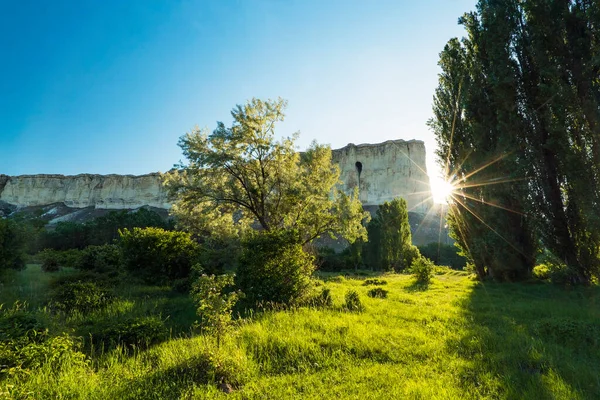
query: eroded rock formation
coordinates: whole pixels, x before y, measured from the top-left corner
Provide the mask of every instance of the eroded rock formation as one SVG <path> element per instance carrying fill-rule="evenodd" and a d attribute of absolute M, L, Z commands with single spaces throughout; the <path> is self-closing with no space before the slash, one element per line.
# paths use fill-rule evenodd
<path fill-rule="evenodd" d="M 74 208 L 93 207 L 97 209 L 130 209 L 146 206 L 166 209 L 170 207 L 158 173 L 139 176 L 125 175 L 101 175 L 83 174 L 74 176 L 52 175 L 27 175 L 10 177 L 5 175 L 0 175 L 0 202 L 20 207 L 41 206 L 58 203 Z M 425 163 L 425 148 L 422 141 L 411 141 L 395 140 L 377 144 L 349 145 L 333 151 L 333 160 L 339 164 L 341 171 L 342 189 L 351 193 L 357 185 L 360 189 L 360 199 L 367 206 L 375 206 L 399 196 L 407 200 L 410 212 L 426 213 L 432 205 L 428 178 Z"/>
<path fill-rule="evenodd" d="M 77 208 L 94 207 L 98 209 L 131 209 L 140 207 L 145 205 L 160 208 L 170 208 L 166 194 L 162 187 L 158 172 L 141 176 L 123 175 L 101 175 L 83 174 L 74 176 L 52 175 L 25 175 L 12 177 L 0 176 L 0 201 L 21 207 L 39 206 L 57 203 L 62 203 L 68 207 Z"/>
<path fill-rule="evenodd" d="M 397 197 L 402 197 L 407 201 L 409 210 L 418 213 L 425 213 L 433 206 L 425 159 L 426 155 L 424 142 L 415 140 L 408 141 L 400 140 L 391 140 L 378 144 L 364 144 L 358 145 L 350 144 L 341 149 L 333 150 L 332 159 L 340 165 L 341 173 L 342 189 L 348 193 L 358 186 L 362 203 L 366 206 L 373 206 L 380 205 Z"/>

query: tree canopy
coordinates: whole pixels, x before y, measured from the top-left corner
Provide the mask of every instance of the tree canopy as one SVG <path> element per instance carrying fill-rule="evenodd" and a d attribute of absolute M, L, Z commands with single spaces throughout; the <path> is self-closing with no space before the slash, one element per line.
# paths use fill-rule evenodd
<path fill-rule="evenodd" d="M 467 38 L 450 40 L 440 55 L 441 74 L 434 101 L 434 117 L 430 123 L 441 147 L 438 153 L 449 179 L 454 179 L 456 186 L 449 222 L 454 235 L 480 276 L 490 275 L 504 279 L 522 278 L 528 275 L 534 262 L 538 241 L 567 264 L 576 281 L 585 283 L 600 272 L 600 80 L 600 2 L 585 0 L 555 1 L 545 0 L 479 0 L 476 11 L 464 15 L 460 20 L 468 33 Z"/>
<path fill-rule="evenodd" d="M 368 213 L 364 211 L 356 193 L 347 195 L 337 190 L 336 186 L 339 182 L 339 168 L 332 164 L 330 147 L 313 142 L 308 150 L 303 153 L 296 151 L 294 143 L 298 136 L 276 140 L 275 125 L 284 120 L 285 101 L 281 99 L 275 101 L 252 99 L 244 105 L 238 105 L 232 110 L 233 124 L 228 128 L 221 121 L 211 134 L 198 128 L 180 138 L 179 144 L 187 161 L 165 175 L 165 185 L 174 201 L 173 212 L 178 218 L 179 223 L 189 230 L 209 232 L 216 234 L 240 235 L 254 226 L 266 231 L 281 229 L 293 229 L 300 232 L 302 242 L 309 242 L 326 233 L 340 235 L 351 242 L 367 234 L 362 222 L 368 218 Z"/>

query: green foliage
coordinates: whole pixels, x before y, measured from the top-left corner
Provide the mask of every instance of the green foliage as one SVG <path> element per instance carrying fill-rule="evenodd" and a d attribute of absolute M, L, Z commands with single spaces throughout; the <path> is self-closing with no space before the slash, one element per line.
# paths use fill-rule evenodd
<path fill-rule="evenodd" d="M 415 259 L 414 259 L 409 271 L 410 273 L 414 275 L 418 284 L 426 285 L 430 283 L 433 276 L 434 268 L 435 266 L 432 261 L 424 257 L 420 257 Z"/>
<path fill-rule="evenodd" d="M 306 303 L 307 305 L 318 308 L 331 308 L 333 305 L 333 299 L 331 295 L 331 289 L 327 287 L 323 287 L 320 292 L 309 299 Z"/>
<path fill-rule="evenodd" d="M 123 256 L 123 262 L 126 270 L 140 277 L 148 282 L 159 283 L 189 277 L 192 266 L 197 263 L 199 255 L 199 246 L 188 233 L 175 231 L 168 231 L 158 228 L 135 228 L 131 231 L 126 229 L 121 232 L 120 244 Z"/>
<path fill-rule="evenodd" d="M 80 251 L 78 259 L 76 261 L 75 268 L 86 271 L 93 271 L 99 273 L 117 272 L 120 270 L 123 263 L 123 258 L 120 247 L 118 245 L 106 244 L 107 245 L 95 246 L 89 246 Z"/>
<path fill-rule="evenodd" d="M 60 267 L 60 257 L 57 252 L 51 249 L 46 249 L 41 252 L 37 254 L 42 263 L 41 267 L 43 272 L 55 272 L 59 271 Z"/>
<path fill-rule="evenodd" d="M 320 247 L 316 249 L 316 259 L 315 264 L 318 265 L 318 269 L 322 271 L 334 272 L 338 272 L 348 268 L 348 256 L 344 253 L 337 253 L 333 248 L 329 247 Z"/>
<path fill-rule="evenodd" d="M 218 345 L 220 348 L 221 341 L 228 328 L 231 323 L 232 317 L 232 309 L 242 293 L 231 290 L 234 280 L 234 275 L 220 275 L 218 276 L 204 274 L 196 280 L 192 288 L 192 295 L 197 306 L 197 312 L 201 319 L 202 328 L 206 331 L 216 336 Z"/>
<path fill-rule="evenodd" d="M 461 270 L 465 268 L 467 259 L 460 254 L 459 255 L 460 250 L 457 246 L 434 242 L 433 242 L 426 245 L 418 246 L 419 251 L 421 255 L 433 261 L 437 265 L 444 265 L 456 270 Z"/>
<path fill-rule="evenodd" d="M 467 31 L 467 38 L 450 40 L 440 55 L 441 76 L 434 102 L 434 118 L 431 125 L 438 139 L 440 160 L 445 163 L 446 174 L 458 184 L 448 222 L 457 241 L 481 278 L 488 276 L 500 280 L 527 279 L 535 263 L 536 248 L 539 242 L 564 262 L 576 282 L 587 284 L 600 274 L 600 145 L 599 124 L 600 84 L 598 77 L 600 2 L 582 0 L 560 2 L 479 0 L 476 11 L 464 15 L 460 21 Z"/>
<path fill-rule="evenodd" d="M 168 338 L 169 333 L 162 319 L 157 316 L 149 316 L 147 317 L 131 318 L 123 320 L 107 321 L 99 325 L 94 327 L 95 331 L 89 332 L 92 338 L 92 342 L 96 348 L 110 349 L 123 345 L 127 348 L 146 348 L 152 345 L 162 342 Z"/>
<path fill-rule="evenodd" d="M 181 226 L 191 231 L 203 234 L 207 232 L 220 237 L 239 237 L 255 223 L 265 231 L 274 230 L 297 229 L 303 243 L 309 242 L 324 234 L 340 235 L 352 242 L 366 233 L 361 221 L 368 219 L 368 213 L 363 211 L 357 192 L 349 197 L 336 189 L 340 174 L 339 167 L 331 162 L 331 148 L 313 143 L 306 152 L 301 154 L 294 148 L 297 136 L 276 141 L 275 125 L 283 120 L 286 103 L 283 99 L 263 101 L 253 98 L 243 106 L 239 105 L 232 110 L 233 124 L 228 128 L 220 121 L 212 134 L 197 129 L 181 137 L 179 143 L 188 162 L 165 175 L 164 184 L 175 201 L 172 210 Z"/>
<path fill-rule="evenodd" d="M 371 285 L 378 286 L 387 285 L 388 282 L 386 280 L 375 278 L 371 279 L 367 279 L 363 282 L 363 286 L 367 286 Z"/>
<path fill-rule="evenodd" d="M 262 231 L 250 234 L 243 242 L 243 249 L 236 276 L 236 284 L 245 295 L 244 303 L 250 307 L 262 307 L 275 304 L 282 305 L 292 305 L 302 298 L 307 292 L 311 284 L 311 275 L 314 269 L 313 257 L 304 251 L 297 233 L 290 231 Z"/>
<path fill-rule="evenodd" d="M 345 295 L 345 301 L 343 305 L 344 309 L 351 312 L 362 312 L 365 308 L 360 298 L 359 293 L 355 290 L 348 290 Z"/>
<path fill-rule="evenodd" d="M 389 292 L 387 290 L 377 287 L 379 288 L 374 288 L 370 289 L 367 293 L 368 296 L 374 298 L 387 298 L 387 296 Z"/>
<path fill-rule="evenodd" d="M 144 208 L 140 208 L 134 212 L 124 211 L 111 211 L 108 214 L 85 223 L 69 222 L 57 222 L 52 230 L 43 230 L 39 232 L 36 243 L 38 249 L 44 249 L 48 248 L 56 250 L 83 249 L 89 246 L 99 246 L 112 243 L 119 238 L 119 230 L 127 229 L 151 227 L 156 227 L 169 230 L 173 229 L 173 225 L 172 221 L 165 221 L 160 215 L 153 211 Z"/>
<path fill-rule="evenodd" d="M 67 282 L 55 288 L 51 302 L 52 306 L 59 310 L 66 312 L 72 312 L 76 311 L 84 313 L 92 311 L 106 307 L 109 303 L 113 301 L 113 296 L 109 291 L 99 286 L 93 282 L 79 282 Z"/>
<path fill-rule="evenodd" d="M 419 252 L 416 246 L 412 245 L 412 239 L 408 216 L 407 205 L 404 199 L 398 198 L 379 206 L 375 217 L 369 224 L 367 229 L 369 241 L 367 242 L 365 251 L 367 261 L 370 267 L 377 270 L 392 271 L 390 270 L 400 271 L 410 266 L 413 259 L 419 256 Z"/>
<path fill-rule="evenodd" d="M 26 310 L 26 306 L 18 302 L 8 309 L 4 309 L 0 305 L 0 382 L 5 378 L 26 376 L 45 365 L 49 365 L 58 369 L 64 361 L 72 365 L 84 365 L 85 361 L 83 354 L 79 353 L 80 342 L 68 336 L 49 336 L 47 325 L 30 312 Z"/>
<path fill-rule="evenodd" d="M 24 255 L 25 239 L 22 231 L 16 223 L 10 220 L 0 218 L 0 271 L 7 269 L 21 269 L 25 266 L 24 259 Z"/>

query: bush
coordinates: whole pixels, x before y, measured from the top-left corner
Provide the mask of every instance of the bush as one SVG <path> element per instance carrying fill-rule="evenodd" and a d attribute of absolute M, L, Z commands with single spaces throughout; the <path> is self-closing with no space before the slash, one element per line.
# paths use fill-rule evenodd
<path fill-rule="evenodd" d="M 232 308 L 240 297 L 241 293 L 233 291 L 226 291 L 233 286 L 234 277 L 231 275 L 202 275 L 194 284 L 192 288 L 192 292 L 197 308 L 197 312 L 202 320 L 202 326 L 204 330 L 217 336 L 217 345 L 220 346 L 221 339 L 226 332 L 231 322 Z"/>
<path fill-rule="evenodd" d="M 158 228 L 135 228 L 131 231 L 126 229 L 121 232 L 120 246 L 122 250 L 124 266 L 130 273 L 134 273 L 149 283 L 160 284 L 188 277 L 191 271 L 192 266 L 198 262 L 199 254 L 199 246 L 188 233 L 173 231 L 168 231 Z"/>
<path fill-rule="evenodd" d="M 378 286 L 386 285 L 388 281 L 375 278 L 373 279 L 367 279 L 363 282 L 363 286 L 367 286 L 371 285 Z"/>
<path fill-rule="evenodd" d="M 467 262 L 466 258 L 459 254 L 459 248 L 453 245 L 446 244 L 435 242 L 433 242 L 426 245 L 418 246 L 421 255 L 433 261 L 437 265 L 446 265 L 455 270 L 461 270 L 465 268 Z"/>
<path fill-rule="evenodd" d="M 77 269 L 98 272 L 98 273 L 117 272 L 123 263 L 120 248 L 116 245 L 106 244 L 108 245 L 94 246 L 89 246 L 82 250 L 81 250 L 79 258 L 75 266 Z"/>
<path fill-rule="evenodd" d="M 328 287 L 323 287 L 319 293 L 315 295 L 307 301 L 306 305 L 319 308 L 328 308 L 333 306 L 333 300 L 331 295 L 331 291 Z"/>
<path fill-rule="evenodd" d="M 338 272 L 346 269 L 347 263 L 347 257 L 342 253 L 337 253 L 333 248 L 329 247 L 321 247 L 316 250 L 317 255 L 316 258 L 316 263 L 321 271 Z"/>
<path fill-rule="evenodd" d="M 87 312 L 99 309 L 104 307 L 112 301 L 112 296 L 110 292 L 100 287 L 95 282 L 70 282 L 59 286 L 53 293 L 51 302 L 54 307 L 62 311 L 70 312 L 72 311 Z"/>
<path fill-rule="evenodd" d="M 348 311 L 355 312 L 362 312 L 364 309 L 364 307 L 357 291 L 353 290 L 349 290 L 345 296 L 345 302 L 343 308 Z"/>
<path fill-rule="evenodd" d="M 311 281 L 310 277 L 314 269 L 312 256 L 303 251 L 298 235 L 294 232 L 286 231 L 260 232 L 254 232 L 242 242 L 242 253 L 235 282 L 245 295 L 245 304 L 250 307 L 273 305 L 292 305 L 305 296 L 310 286 Z"/>
<path fill-rule="evenodd" d="M 429 284 L 431 281 L 433 275 L 433 271 L 435 266 L 432 261 L 424 257 L 419 257 L 414 260 L 412 264 L 409 272 L 413 274 L 416 278 L 417 283 L 422 284 Z"/>
<path fill-rule="evenodd" d="M 370 290 L 367 293 L 368 296 L 374 298 L 387 298 L 388 291 L 384 289 L 380 288 L 374 288 Z"/>
<path fill-rule="evenodd" d="M 537 279 L 542 280 L 548 280 L 551 278 L 552 272 L 551 268 L 549 267 L 545 264 L 539 264 L 534 267 L 532 271 L 532 276 Z"/>
<path fill-rule="evenodd" d="M 25 239 L 21 228 L 17 224 L 10 220 L 0 218 L 0 271 L 7 269 L 21 269 L 25 267 L 24 256 Z"/>
<path fill-rule="evenodd" d="M 162 320 L 157 317 L 153 316 L 151 317 L 133 318 L 120 321 L 110 321 L 97 327 L 95 331 L 91 332 L 92 341 L 95 347 L 103 347 L 106 349 L 114 348 L 120 345 L 132 348 L 146 348 L 150 346 L 161 342 L 168 338 L 169 331 Z"/>
<path fill-rule="evenodd" d="M 56 251 L 50 249 L 46 249 L 38 254 L 38 256 L 42 263 L 41 266 L 42 271 L 47 272 L 55 272 L 59 271 L 60 267 L 59 256 Z"/>

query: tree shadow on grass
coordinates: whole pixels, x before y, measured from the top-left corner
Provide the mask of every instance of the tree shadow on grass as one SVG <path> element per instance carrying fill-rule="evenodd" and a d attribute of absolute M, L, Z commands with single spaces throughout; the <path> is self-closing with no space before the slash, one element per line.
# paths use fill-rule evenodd
<path fill-rule="evenodd" d="M 456 327 L 460 335 L 447 341 L 447 350 L 458 358 L 454 367 L 457 383 L 465 390 L 465 398 L 554 399 L 600 398 L 600 381 L 597 370 L 600 360 L 600 287 L 566 289 L 547 284 L 541 285 L 480 283 L 474 287 L 468 298 L 464 299 L 462 305 L 464 312 Z"/>

